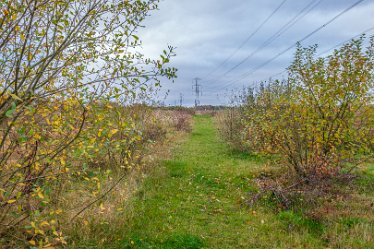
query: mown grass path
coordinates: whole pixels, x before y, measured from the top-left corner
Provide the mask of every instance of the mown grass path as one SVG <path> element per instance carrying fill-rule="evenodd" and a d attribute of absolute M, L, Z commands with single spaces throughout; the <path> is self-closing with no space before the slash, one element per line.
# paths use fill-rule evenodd
<path fill-rule="evenodd" d="M 285 244 L 291 248 L 311 248 L 309 242 L 317 243 L 315 239 L 306 237 L 301 241 L 289 234 L 286 227 L 282 224 L 272 212 L 265 211 L 267 209 L 253 211 L 242 205 L 244 199 L 251 187 L 250 180 L 263 163 L 257 158 L 248 155 L 232 152 L 219 137 L 211 117 L 207 116 L 195 116 L 194 128 L 187 141 L 177 148 L 172 160 L 165 161 L 163 166 L 158 169 L 147 178 L 134 203 L 133 217 L 123 233 L 120 248 L 263 248 L 284 248 Z"/>

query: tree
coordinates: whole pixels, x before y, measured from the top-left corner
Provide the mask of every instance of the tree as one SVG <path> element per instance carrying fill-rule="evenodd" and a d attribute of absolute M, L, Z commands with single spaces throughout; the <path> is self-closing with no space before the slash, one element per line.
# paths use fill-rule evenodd
<path fill-rule="evenodd" d="M 34 224 L 28 231 L 42 244 L 48 244 L 48 237 L 39 224 L 45 221 L 39 214 L 44 212 L 57 213 L 47 209 L 52 207 L 53 192 L 62 186 L 61 182 L 73 173 L 79 172 L 83 166 L 74 164 L 73 155 L 78 157 L 88 152 L 94 142 L 101 148 L 108 140 L 98 140 L 98 134 L 105 134 L 112 141 L 115 134 L 121 134 L 121 143 L 137 140 L 137 134 L 131 133 L 124 137 L 127 127 L 133 127 L 131 119 L 122 108 L 139 94 L 146 96 L 150 88 L 160 87 L 160 77 L 175 78 L 176 69 L 164 67 L 174 54 L 172 46 L 164 51 L 159 60 L 148 60 L 138 49 L 141 42 L 136 33 L 149 12 L 157 8 L 158 0 L 131 0 L 127 1 L 95 0 L 9 0 L 0 2 L 0 151 L 0 234 L 4 234 L 23 224 L 26 219 Z M 55 234 L 59 234 L 57 226 L 47 225 Z M 115 116 L 118 122 L 112 122 L 107 118 Z M 62 237 L 56 235 L 58 239 L 62 242 Z M 53 207 L 58 211 L 58 205 Z"/>

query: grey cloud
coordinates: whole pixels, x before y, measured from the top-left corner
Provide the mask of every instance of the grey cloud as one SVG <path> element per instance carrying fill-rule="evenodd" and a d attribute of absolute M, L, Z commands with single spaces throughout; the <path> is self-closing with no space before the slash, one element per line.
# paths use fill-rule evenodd
<path fill-rule="evenodd" d="M 251 53 L 310 2 L 312 0 L 288 0 L 284 5 L 254 37 L 231 59 L 221 68 L 207 78 L 205 76 L 230 55 L 259 24 L 279 5 L 280 1 L 268 0 L 257 1 L 241 0 L 163 0 L 160 4 L 160 10 L 152 13 L 145 23 L 146 28 L 139 31 L 143 42 L 144 53 L 151 57 L 157 57 L 167 45 L 177 46 L 177 57 L 173 58 L 172 65 L 179 69 L 178 76 L 174 83 L 163 81 L 164 89 L 170 89 L 170 94 L 166 102 L 173 105 L 179 98 L 179 93 L 184 93 L 186 105 L 194 104 L 194 97 L 191 90 L 192 78 L 200 77 L 211 82 L 202 82 L 204 94 L 201 98 L 201 104 L 219 104 L 223 101 L 226 89 L 222 88 L 232 79 L 236 79 L 246 72 L 266 61 L 304 36 L 329 20 L 344 9 L 353 4 L 356 0 L 324 0 L 312 11 L 281 36 L 227 76 L 222 76 L 223 72 L 235 65 Z M 367 0 L 348 12 L 303 43 L 304 46 L 318 43 L 321 51 L 331 47 L 358 34 L 362 31 L 374 25 L 373 12 L 374 14 L 374 0 Z M 244 85 L 252 84 L 284 70 L 290 63 L 294 50 L 291 50 L 249 77 L 232 85 L 227 89 L 240 88 Z M 221 94 L 218 99 L 216 93 Z"/>

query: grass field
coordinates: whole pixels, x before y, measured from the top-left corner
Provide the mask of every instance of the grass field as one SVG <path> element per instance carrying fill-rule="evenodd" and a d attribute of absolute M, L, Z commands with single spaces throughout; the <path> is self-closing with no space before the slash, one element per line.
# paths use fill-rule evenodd
<path fill-rule="evenodd" d="M 111 235 L 114 239 L 104 244 L 102 248 L 163 248 L 167 249 L 180 248 L 192 249 L 197 248 L 374 248 L 373 241 L 374 227 L 373 216 L 369 214 L 368 218 L 345 217 L 333 222 L 313 220 L 295 212 L 289 211 L 277 213 L 268 205 L 264 203 L 251 209 L 244 204 L 249 191 L 255 188 L 252 179 L 261 172 L 265 159 L 247 154 L 234 152 L 218 137 L 213 120 L 210 116 L 195 116 L 194 121 L 195 125 L 191 134 L 181 145 L 177 147 L 171 160 L 163 161 L 161 167 L 154 170 L 146 180 L 134 198 L 130 215 L 124 219 L 123 227 Z M 98 248 L 92 244 L 92 248 Z"/>

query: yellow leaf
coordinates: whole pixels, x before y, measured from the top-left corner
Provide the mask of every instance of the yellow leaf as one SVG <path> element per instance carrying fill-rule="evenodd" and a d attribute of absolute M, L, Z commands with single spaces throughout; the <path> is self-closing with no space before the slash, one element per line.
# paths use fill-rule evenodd
<path fill-rule="evenodd" d="M 45 232 L 42 230 L 40 229 L 36 229 L 35 227 L 35 232 L 36 234 L 45 235 Z"/>
<path fill-rule="evenodd" d="M 35 240 L 30 240 L 29 243 L 30 245 L 35 246 L 36 244 Z"/>
<path fill-rule="evenodd" d="M 62 245 L 67 245 L 67 243 L 63 237 L 60 237 L 60 241 Z"/>
<path fill-rule="evenodd" d="M 60 171 L 63 173 L 68 173 L 69 172 L 69 168 L 66 167 Z"/>
<path fill-rule="evenodd" d="M 7 201 L 8 204 L 11 204 L 17 201 L 14 199 L 12 199 Z"/>
<path fill-rule="evenodd" d="M 43 226 L 49 226 L 49 223 L 46 221 L 44 221 L 40 223 L 41 228 Z"/>
<path fill-rule="evenodd" d="M 40 199 L 44 199 L 44 196 L 42 192 L 38 192 L 37 194 Z"/>
<path fill-rule="evenodd" d="M 36 133 L 34 136 L 35 140 L 40 140 L 41 139 L 41 135 Z"/>

